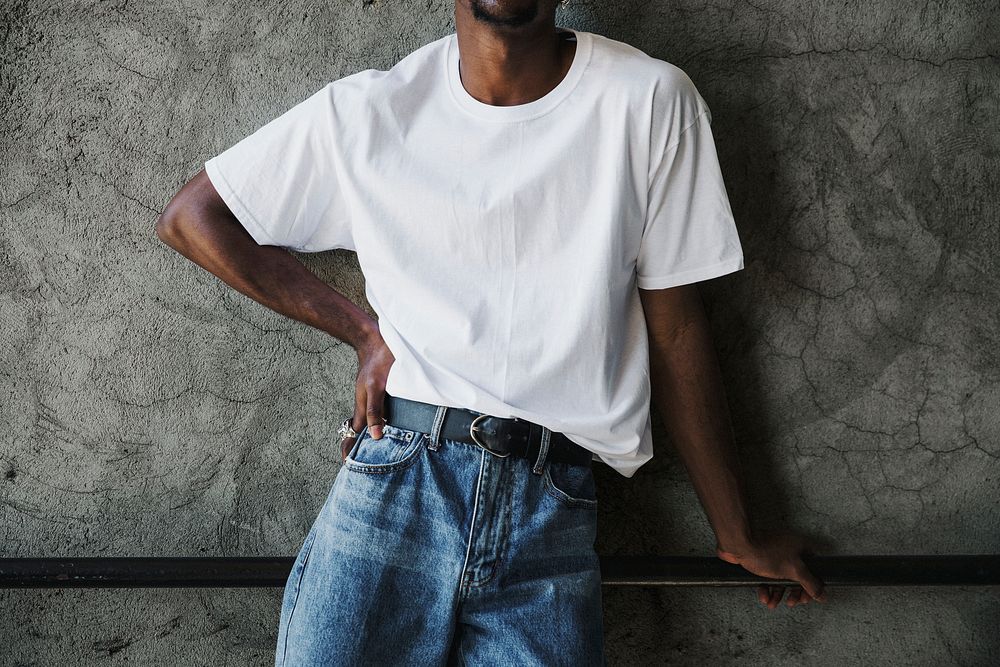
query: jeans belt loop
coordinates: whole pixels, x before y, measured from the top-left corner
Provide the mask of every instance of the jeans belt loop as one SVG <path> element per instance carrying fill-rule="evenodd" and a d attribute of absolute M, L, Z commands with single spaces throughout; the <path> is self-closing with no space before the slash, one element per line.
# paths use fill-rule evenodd
<path fill-rule="evenodd" d="M 542 426 L 541 442 L 537 458 L 532 471 L 535 474 L 541 474 L 543 470 L 543 466 L 545 462 L 550 443 L 551 431 L 548 427 Z"/>
<path fill-rule="evenodd" d="M 436 410 L 430 433 L 430 443 L 427 447 L 433 451 L 437 451 L 441 445 L 440 436 L 448 407 L 444 405 L 439 405 Z"/>

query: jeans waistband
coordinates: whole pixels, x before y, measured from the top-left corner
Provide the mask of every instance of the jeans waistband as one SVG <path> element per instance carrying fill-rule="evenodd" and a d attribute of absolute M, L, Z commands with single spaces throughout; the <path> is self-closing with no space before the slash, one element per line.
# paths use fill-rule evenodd
<path fill-rule="evenodd" d="M 498 417 L 462 408 L 438 405 L 385 394 L 385 417 L 387 424 L 431 435 L 430 447 L 435 450 L 443 439 L 478 445 L 491 454 L 500 457 L 514 456 L 535 461 L 534 471 L 540 474 L 543 461 L 555 461 L 582 466 L 592 466 L 593 452 L 572 441 L 562 433 L 552 431 L 546 427 L 530 421 L 514 417 Z"/>

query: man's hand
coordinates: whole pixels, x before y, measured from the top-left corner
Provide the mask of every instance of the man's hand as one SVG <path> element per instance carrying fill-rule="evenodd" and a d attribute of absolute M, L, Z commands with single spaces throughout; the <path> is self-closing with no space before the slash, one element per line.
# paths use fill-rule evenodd
<path fill-rule="evenodd" d="M 359 433 L 367 423 L 369 431 L 375 439 L 380 439 L 382 435 L 385 389 L 388 371 L 396 359 L 377 330 L 362 345 L 357 346 L 358 360 L 358 373 L 356 379 L 355 397 L 356 401 L 354 412 L 350 426 Z M 342 459 L 346 459 L 357 438 L 344 438 L 341 444 Z"/>
<path fill-rule="evenodd" d="M 812 600 L 824 603 L 827 599 L 823 582 L 809 571 L 801 556 L 808 543 L 804 538 L 791 534 L 783 534 L 758 536 L 749 544 L 729 550 L 717 545 L 717 556 L 723 560 L 739 565 L 751 573 L 770 578 L 795 580 L 801 585 L 792 587 L 786 599 L 786 605 L 792 607 L 798 604 L 805 604 Z M 776 608 L 781 601 L 786 586 L 760 585 L 757 590 L 758 599 L 770 609 Z"/>

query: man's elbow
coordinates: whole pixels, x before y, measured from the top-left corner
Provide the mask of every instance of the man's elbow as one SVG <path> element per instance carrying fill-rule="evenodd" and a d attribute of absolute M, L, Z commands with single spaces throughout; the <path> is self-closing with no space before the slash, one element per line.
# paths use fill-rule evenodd
<path fill-rule="evenodd" d="M 160 241 L 176 249 L 180 249 L 194 223 L 203 215 L 204 203 L 200 197 L 200 189 L 189 183 L 176 193 L 159 216 L 155 224 L 155 232 Z"/>
<path fill-rule="evenodd" d="M 230 211 L 210 181 L 203 168 L 175 194 L 158 218 L 155 227 L 157 237 L 166 244 L 183 253 L 187 248 L 200 244 L 201 238 L 210 227 L 234 219 Z"/>
<path fill-rule="evenodd" d="M 179 235 L 178 231 L 179 223 L 178 219 L 179 215 L 177 211 L 172 209 L 172 205 L 168 205 L 159 216 L 155 224 L 155 232 L 158 239 L 165 244 L 173 246 L 176 240 Z"/>

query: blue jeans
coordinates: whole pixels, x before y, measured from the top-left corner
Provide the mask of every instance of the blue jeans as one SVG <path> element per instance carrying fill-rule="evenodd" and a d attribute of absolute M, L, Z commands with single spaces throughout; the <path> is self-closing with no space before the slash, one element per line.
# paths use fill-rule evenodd
<path fill-rule="evenodd" d="M 366 427 L 360 432 L 298 554 L 284 590 L 276 652 L 276 667 L 379 665 L 582 666 L 604 666 L 600 561 L 595 551 L 597 500 L 591 467 L 544 460 L 541 452 L 538 460 L 497 456 L 476 445 L 442 438 L 439 433 L 421 433 L 386 424 L 381 440 L 371 437 Z"/>

